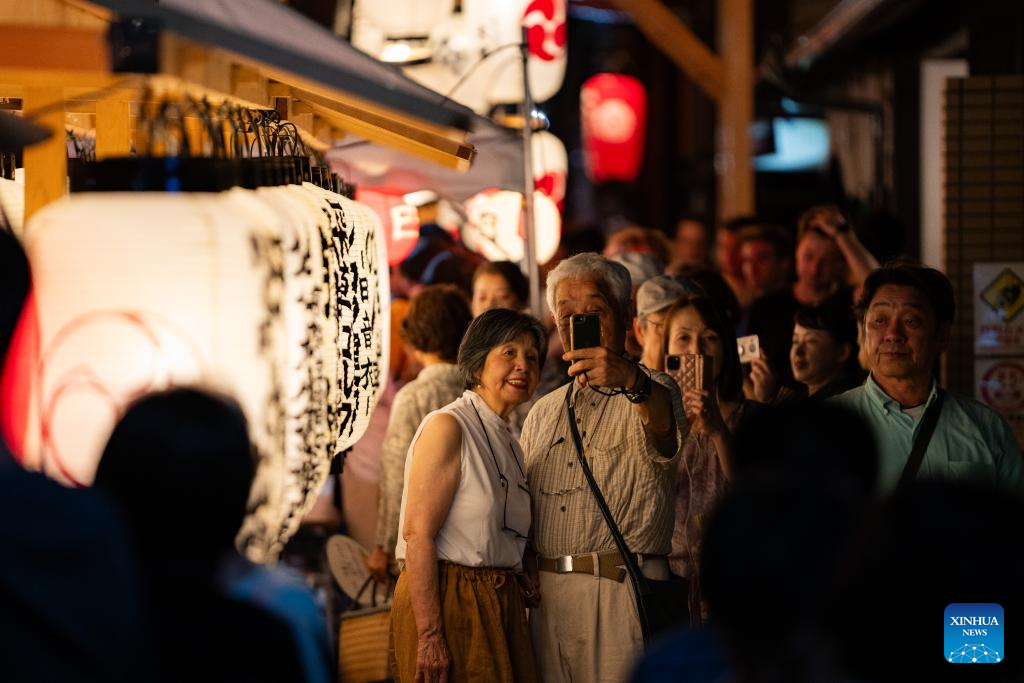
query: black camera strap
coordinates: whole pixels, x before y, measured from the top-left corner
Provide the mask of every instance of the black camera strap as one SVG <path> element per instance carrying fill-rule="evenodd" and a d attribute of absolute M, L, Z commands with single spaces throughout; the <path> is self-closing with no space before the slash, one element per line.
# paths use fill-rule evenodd
<path fill-rule="evenodd" d="M 565 400 L 570 430 L 575 447 L 578 461 L 580 466 L 622 558 L 633 588 L 640 623 L 645 642 L 649 642 L 653 634 L 642 596 L 648 595 L 650 591 L 637 563 L 635 555 L 631 552 L 617 525 L 584 454 L 584 448 L 577 425 L 572 399 L 575 381 L 568 384 Z"/>
<path fill-rule="evenodd" d="M 913 444 L 909 457 L 897 486 L 897 491 L 906 488 L 916 477 L 922 463 L 938 421 L 942 408 L 944 397 L 943 389 L 937 389 L 937 394 L 935 399 L 927 408 L 921 420 L 921 424 Z"/>

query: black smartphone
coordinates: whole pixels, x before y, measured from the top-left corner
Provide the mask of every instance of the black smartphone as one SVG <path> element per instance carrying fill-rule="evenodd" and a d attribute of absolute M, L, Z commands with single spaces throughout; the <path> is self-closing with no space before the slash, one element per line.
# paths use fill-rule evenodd
<path fill-rule="evenodd" d="M 586 348 L 597 347 L 601 345 L 601 339 L 600 320 L 598 314 L 580 314 L 571 316 L 570 325 L 570 344 L 571 350 Z"/>
<path fill-rule="evenodd" d="M 679 355 L 667 355 L 665 362 L 665 367 L 667 372 L 678 372 L 681 366 L 681 360 Z"/>

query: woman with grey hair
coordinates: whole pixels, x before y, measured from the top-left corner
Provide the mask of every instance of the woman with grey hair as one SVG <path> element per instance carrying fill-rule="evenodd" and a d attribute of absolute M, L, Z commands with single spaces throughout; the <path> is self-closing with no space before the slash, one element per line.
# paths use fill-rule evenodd
<path fill-rule="evenodd" d="M 532 501 L 527 481 L 522 450 L 510 432 L 507 418 L 512 409 L 532 397 L 543 361 L 547 335 L 539 322 L 530 316 L 503 308 L 483 312 L 470 325 L 458 351 L 458 364 L 467 385 L 461 397 L 424 418 L 409 448 L 396 557 L 405 563 L 394 592 L 391 629 L 393 667 L 397 681 L 466 681 L 484 678 L 497 681 L 532 681 L 537 679 L 523 596 L 515 574 L 521 571 L 526 543 L 532 523 Z"/>

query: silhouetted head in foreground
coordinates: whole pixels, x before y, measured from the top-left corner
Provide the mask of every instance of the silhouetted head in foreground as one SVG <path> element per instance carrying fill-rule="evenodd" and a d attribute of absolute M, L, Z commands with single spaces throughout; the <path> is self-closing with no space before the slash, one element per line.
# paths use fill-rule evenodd
<path fill-rule="evenodd" d="M 181 565 L 189 564 L 198 575 L 205 575 L 232 546 L 243 519 L 254 472 L 254 463 L 245 416 L 232 400 L 195 389 L 176 389 L 145 397 L 131 406 L 113 431 L 98 468 L 95 484 L 122 508 L 145 564 L 156 562 L 175 564 L 178 571 L 190 571 Z"/>

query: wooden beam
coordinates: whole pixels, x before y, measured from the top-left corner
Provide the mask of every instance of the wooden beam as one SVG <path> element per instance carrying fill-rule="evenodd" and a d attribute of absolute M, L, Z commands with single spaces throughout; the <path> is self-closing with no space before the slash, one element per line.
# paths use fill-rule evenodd
<path fill-rule="evenodd" d="M 334 142 L 333 134 L 335 129 L 331 126 L 329 121 L 318 115 L 315 115 L 314 118 L 312 132 L 314 137 L 328 147 L 333 146 Z"/>
<path fill-rule="evenodd" d="M 393 147 L 441 165 L 461 171 L 467 171 L 476 152 L 473 145 L 455 140 L 417 128 L 405 126 L 394 120 L 381 118 L 359 110 L 350 111 L 348 106 L 336 101 L 331 101 L 308 92 L 295 90 L 293 95 L 310 106 L 314 112 L 346 131 L 367 139 Z"/>
<path fill-rule="evenodd" d="M 0 0 L 0 21 L 13 23 L 83 28 L 105 28 L 112 18 L 112 11 L 81 0 L 12 0 Z"/>
<path fill-rule="evenodd" d="M 250 101 L 261 107 L 267 107 L 269 102 L 268 91 L 268 81 L 255 70 L 244 67 L 234 66 L 231 72 L 232 89 L 231 93 L 237 98 Z"/>
<path fill-rule="evenodd" d="M 0 28 L 0 68 L 68 71 L 77 72 L 82 71 L 109 72 L 110 58 L 105 32 L 94 29 L 78 29 L 9 24 L 2 24 Z"/>
<path fill-rule="evenodd" d="M 67 166 L 64 126 L 65 114 L 63 107 L 63 88 L 54 86 L 34 86 L 26 89 L 24 104 L 26 116 L 32 117 L 34 121 L 52 130 L 54 134 L 47 140 L 26 148 L 24 152 L 25 176 L 25 203 L 24 218 L 26 222 L 36 212 L 47 204 L 63 197 L 65 193 Z"/>
<path fill-rule="evenodd" d="M 723 58 L 726 88 L 718 108 L 718 138 L 717 153 L 719 160 L 718 216 L 721 221 L 740 215 L 753 213 L 755 209 L 754 174 L 749 133 L 754 111 L 753 0 L 718 0 L 717 15 L 718 42 Z"/>
<path fill-rule="evenodd" d="M 718 102 L 723 98 L 727 87 L 725 69 L 722 61 L 674 14 L 658 0 L 612 0 L 613 4 L 629 14 L 640 31 L 669 58 L 713 101 Z"/>
<path fill-rule="evenodd" d="M 288 114 L 286 118 L 297 126 L 308 131 L 314 131 L 314 113 L 311 106 L 298 100 L 292 99 L 289 106 Z"/>
<path fill-rule="evenodd" d="M 130 93 L 122 91 L 112 96 L 96 101 L 96 159 L 102 159 L 110 157 L 129 156 L 131 148 L 131 123 L 130 119 L 131 107 Z"/>

